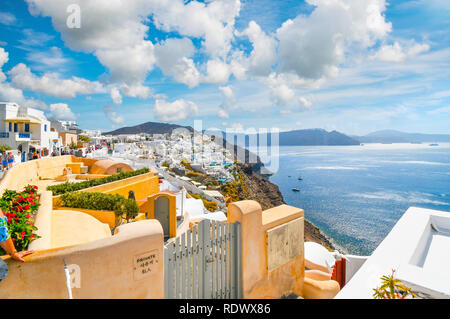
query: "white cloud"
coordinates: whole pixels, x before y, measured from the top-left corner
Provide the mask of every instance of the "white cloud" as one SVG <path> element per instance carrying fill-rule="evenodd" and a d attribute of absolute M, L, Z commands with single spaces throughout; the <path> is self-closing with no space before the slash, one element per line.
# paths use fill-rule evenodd
<path fill-rule="evenodd" d="M 304 97 L 299 97 L 299 99 L 298 99 L 301 106 L 306 108 L 310 108 L 312 105 L 312 101 L 311 101 L 308 99 Z"/>
<path fill-rule="evenodd" d="M 405 50 L 400 43 L 396 41 L 391 45 L 385 45 L 381 46 L 377 53 L 370 58 L 373 59 L 377 59 L 381 61 L 388 62 L 402 62 L 409 58 L 413 57 L 421 53 L 429 50 L 430 48 L 428 44 L 424 44 L 414 43 Z"/>
<path fill-rule="evenodd" d="M 143 83 L 147 75 L 153 68 L 155 60 L 154 55 L 154 49 L 153 44 L 149 41 L 142 41 L 142 42 L 133 46 L 124 47 L 120 47 L 116 49 L 99 49 L 96 51 L 96 55 L 101 63 L 106 66 L 107 66 L 110 72 L 112 82 L 118 82 L 122 81 L 130 85 Z"/>
<path fill-rule="evenodd" d="M 26 59 L 31 62 L 32 62 L 32 66 L 34 70 L 45 71 L 54 70 L 60 72 L 65 71 L 72 59 L 64 57 L 61 49 L 57 47 L 51 47 L 48 51 L 34 50 L 30 50 L 26 55 Z"/>
<path fill-rule="evenodd" d="M 76 115 L 72 112 L 68 105 L 64 103 L 57 103 L 55 104 L 50 104 L 49 108 L 50 114 L 50 118 L 52 118 L 60 120 L 74 120 L 76 119 Z"/>
<path fill-rule="evenodd" d="M 223 98 L 222 104 L 219 106 L 218 117 L 223 119 L 225 118 L 229 118 L 229 114 L 228 110 L 231 106 L 232 108 L 236 102 L 236 99 L 231 86 L 221 86 L 219 88 L 222 94 Z"/>
<path fill-rule="evenodd" d="M 247 36 L 252 44 L 253 48 L 248 58 L 243 58 L 241 62 L 243 68 L 245 68 L 250 74 L 258 76 L 264 76 L 270 74 L 272 70 L 272 66 L 276 61 L 276 51 L 277 41 L 272 37 L 266 34 L 255 21 L 251 21 L 246 29 L 242 33 L 236 32 L 237 36 Z"/>
<path fill-rule="evenodd" d="M 154 14 L 155 25 L 159 28 L 167 32 L 175 31 L 184 36 L 200 38 L 205 39 L 202 43 L 205 51 L 212 57 L 220 57 L 224 58 L 228 53 L 231 47 L 231 41 L 233 37 L 235 19 L 239 14 L 241 4 L 239 0 L 230 0 L 210 1 L 203 3 L 196 1 L 191 1 L 185 4 L 183 0 L 163 1 L 155 1 Z"/>
<path fill-rule="evenodd" d="M 219 109 L 217 117 L 218 116 L 220 118 L 224 119 L 229 118 L 229 115 L 227 111 L 223 109 Z"/>
<path fill-rule="evenodd" d="M 124 120 L 123 116 L 122 116 L 115 111 L 113 109 L 111 106 L 108 105 L 103 107 L 104 112 L 108 119 L 112 122 L 113 126 L 116 126 L 121 124 L 125 121 Z"/>
<path fill-rule="evenodd" d="M 174 38 L 163 41 L 155 46 L 155 53 L 157 64 L 161 69 L 165 75 L 168 75 L 173 77 L 175 81 L 186 84 L 190 88 L 197 86 L 200 80 L 200 74 L 195 65 L 193 60 L 189 58 L 195 53 L 195 48 L 190 39 L 186 38 L 178 39 L 179 38 Z"/>
<path fill-rule="evenodd" d="M 80 78 L 74 76 L 70 79 L 61 79 L 57 73 L 44 73 L 41 78 L 32 73 L 30 69 L 24 63 L 20 63 L 11 69 L 8 73 L 14 86 L 23 90 L 29 90 L 37 92 L 42 92 L 46 94 L 58 97 L 71 98 L 75 97 L 78 94 L 87 94 L 104 92 L 103 86 L 98 82 L 92 82 L 88 80 Z"/>
<path fill-rule="evenodd" d="M 9 59 L 9 53 L 4 50 L 5 49 L 0 47 L 0 82 L 2 82 L 6 80 L 6 76 L 3 72 L 2 69 L 3 65 L 7 63 Z"/>
<path fill-rule="evenodd" d="M 45 46 L 50 40 L 54 38 L 54 37 L 46 33 L 34 31 L 33 29 L 25 29 L 22 31 L 25 37 L 24 39 L 19 39 L 18 41 L 24 45 L 29 46 Z"/>
<path fill-rule="evenodd" d="M 139 84 L 131 85 L 129 85 L 124 84 L 120 87 L 123 94 L 124 95 L 128 97 L 135 97 L 143 99 L 145 99 L 151 96 L 151 90 L 149 87 Z"/>
<path fill-rule="evenodd" d="M 188 118 L 196 116 L 198 113 L 198 106 L 193 102 L 182 99 L 177 100 L 173 102 L 169 102 L 162 100 L 157 99 L 154 106 L 153 111 L 156 118 L 163 121 L 167 121 L 167 122 L 184 120 Z"/>
<path fill-rule="evenodd" d="M 112 101 L 113 99 L 114 104 L 122 104 L 122 97 L 120 93 L 119 89 L 115 88 L 113 88 L 110 90 L 110 94 Z"/>
<path fill-rule="evenodd" d="M 61 33 L 62 39 L 70 49 L 95 54 L 100 62 L 109 69 L 112 81 L 123 82 L 130 85 L 143 82 L 148 72 L 152 70 L 154 62 L 153 51 L 153 44 L 145 39 L 149 27 L 145 24 L 147 17 L 151 12 L 151 1 L 137 0 L 127 1 L 126 5 L 120 1 L 113 2 L 102 0 L 97 1 L 83 0 L 76 1 L 81 7 L 82 23 L 82 28 L 68 28 L 66 24 L 67 17 L 66 8 L 74 2 L 70 0 L 61 0 L 56 2 L 52 0 L 27 0 L 30 12 L 35 15 L 47 16 L 51 17 L 54 28 Z"/>
<path fill-rule="evenodd" d="M 240 0 L 222 0 L 204 3 L 196 1 L 186 3 L 182 0 L 163 1 L 157 0 L 127 0 L 126 5 L 121 1 L 112 1 L 100 0 L 96 1 L 84 0 L 76 1 L 80 5 L 82 16 L 82 28 L 78 29 L 67 28 L 66 23 L 67 16 L 66 9 L 73 0 L 26 0 L 29 5 L 29 10 L 32 14 L 51 17 L 53 25 L 61 34 L 62 39 L 69 48 L 94 54 L 104 66 L 108 67 L 112 82 L 123 82 L 128 85 L 135 85 L 142 84 L 148 74 L 153 68 L 156 59 L 152 42 L 146 39 L 149 28 L 147 18 L 151 16 L 156 27 L 168 32 L 177 32 L 181 35 L 203 39 L 202 44 L 203 50 L 214 59 L 219 58 L 225 59 L 231 47 L 234 29 L 234 21 L 240 10 Z M 193 87 L 198 83 L 199 74 L 192 59 L 185 56 L 177 58 L 177 63 L 172 67 L 166 64 L 160 56 L 160 62 L 165 73 L 173 76 L 175 80 Z M 223 66 L 216 64 L 211 66 L 211 71 L 207 76 L 206 81 L 213 83 L 224 83 L 228 77 L 223 72 Z"/>
<path fill-rule="evenodd" d="M 224 84 L 227 82 L 230 75 L 230 67 L 224 62 L 220 60 L 216 59 L 214 60 L 209 60 L 206 65 L 207 71 L 207 75 L 205 76 L 203 81 L 207 83 L 220 84 Z"/>
<path fill-rule="evenodd" d="M 225 107 L 229 107 L 230 106 L 236 102 L 236 99 L 233 90 L 234 89 L 230 86 L 221 86 L 219 88 L 222 93 L 224 100 L 222 105 Z"/>
<path fill-rule="evenodd" d="M 17 20 L 15 16 L 12 14 L 8 12 L 0 12 L 0 23 L 8 26 L 16 24 Z"/>
<path fill-rule="evenodd" d="M 293 20 L 287 20 L 277 31 L 276 35 L 279 41 L 279 72 L 293 72 L 301 78 L 318 79 L 325 77 L 336 76 L 338 66 L 344 62 L 346 52 L 353 48 L 367 48 L 373 45 L 376 40 L 384 38 L 391 29 L 391 24 L 385 21 L 383 14 L 386 5 L 384 0 L 306 0 L 309 4 L 317 6 L 309 16 L 299 15 Z"/>

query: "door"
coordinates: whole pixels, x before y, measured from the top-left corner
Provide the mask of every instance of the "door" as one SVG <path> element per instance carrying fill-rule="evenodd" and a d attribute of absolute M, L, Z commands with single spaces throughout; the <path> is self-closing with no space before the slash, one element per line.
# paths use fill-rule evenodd
<path fill-rule="evenodd" d="M 154 215 L 157 220 L 161 223 L 163 230 L 164 236 L 165 238 L 169 237 L 170 227 L 169 219 L 170 213 L 170 209 L 169 200 L 168 198 L 164 196 L 159 196 L 155 201 L 155 211 Z"/>

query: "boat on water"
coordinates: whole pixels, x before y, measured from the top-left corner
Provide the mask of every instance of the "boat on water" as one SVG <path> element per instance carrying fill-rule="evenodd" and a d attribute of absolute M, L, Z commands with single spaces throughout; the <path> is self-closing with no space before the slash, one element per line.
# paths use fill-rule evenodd
<path fill-rule="evenodd" d="M 300 192 L 300 189 L 296 188 L 292 188 L 292 191 L 299 192 Z"/>
<path fill-rule="evenodd" d="M 433 144 L 429 144 L 429 146 L 439 146 L 439 144 L 435 143 L 431 143 Z"/>
<path fill-rule="evenodd" d="M 304 179 L 300 176 L 299 175 L 298 180 L 302 180 Z"/>

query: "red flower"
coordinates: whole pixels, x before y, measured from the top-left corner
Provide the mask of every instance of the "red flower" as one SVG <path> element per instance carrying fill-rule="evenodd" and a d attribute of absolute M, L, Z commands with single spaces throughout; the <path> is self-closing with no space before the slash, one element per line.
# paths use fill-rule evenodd
<path fill-rule="evenodd" d="M 31 216 L 32 215 L 28 214 L 24 216 L 27 218 L 31 218 Z"/>
<path fill-rule="evenodd" d="M 30 205 L 28 203 L 25 207 L 25 211 L 26 210 L 30 209 Z"/>
<path fill-rule="evenodd" d="M 23 230 L 20 235 L 23 240 L 23 237 L 24 239 L 25 233 Z"/>
<path fill-rule="evenodd" d="M 35 202 L 33 201 L 31 201 L 31 205 L 35 205 Z"/>

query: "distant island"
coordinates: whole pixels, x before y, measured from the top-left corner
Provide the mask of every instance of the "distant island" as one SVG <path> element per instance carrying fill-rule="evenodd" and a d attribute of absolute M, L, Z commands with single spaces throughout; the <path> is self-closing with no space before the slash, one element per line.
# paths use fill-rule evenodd
<path fill-rule="evenodd" d="M 302 130 L 296 130 L 281 132 L 280 131 L 278 139 L 279 146 L 333 146 L 356 145 L 362 144 L 357 140 L 337 131 L 333 131 L 329 132 L 323 129 L 304 129 Z M 250 139 L 255 140 L 255 136 L 251 136 L 243 133 L 232 133 L 226 136 L 228 142 L 244 147 L 248 147 Z M 220 136 L 225 139 L 225 132 L 217 131 L 217 133 L 212 135 Z M 268 146 L 270 146 L 272 137 L 269 132 L 266 140 Z M 256 139 L 259 145 L 260 134 L 256 134 Z"/>
<path fill-rule="evenodd" d="M 339 132 L 335 131 L 328 132 L 323 129 L 306 129 L 302 130 L 294 130 L 279 133 L 279 146 L 303 146 L 326 145 L 359 145 L 360 141 L 356 139 Z M 185 126 L 174 124 L 155 122 L 147 122 L 136 126 L 124 127 L 109 132 L 105 132 L 102 134 L 109 135 L 134 134 L 146 133 L 149 134 L 162 134 L 171 133 L 174 129 L 183 128 L 193 132 L 193 128 L 189 126 Z M 229 141 L 230 137 L 234 139 L 242 141 L 243 133 L 234 133 L 228 137 L 227 143 L 228 142 L 236 145 L 235 141 Z M 211 134 L 225 139 L 225 132 L 217 130 Z M 247 144 L 249 139 L 247 134 L 245 138 Z M 270 137 L 268 137 L 268 143 L 270 146 Z M 240 146 L 245 146 L 238 142 L 236 143 Z"/>
<path fill-rule="evenodd" d="M 181 128 L 185 128 L 192 132 L 193 128 L 189 126 L 183 126 L 175 124 L 164 123 L 156 122 L 148 122 L 134 126 L 128 127 L 124 127 L 108 132 L 102 133 L 105 135 L 116 135 L 139 134 L 143 133 L 152 134 L 162 134 L 171 133 L 175 129 Z"/>
<path fill-rule="evenodd" d="M 436 134 L 408 133 L 395 130 L 382 130 L 373 132 L 364 136 L 349 135 L 336 131 L 329 132 L 323 129 L 315 128 L 317 129 L 308 129 L 287 131 L 279 133 L 279 146 L 334 146 L 359 145 L 362 143 L 427 143 L 450 142 L 450 134 Z M 175 129 L 183 128 L 193 132 L 192 126 L 184 126 L 175 124 L 155 122 L 147 122 L 136 126 L 124 127 L 108 132 L 104 132 L 105 135 L 138 134 L 142 133 L 153 134 L 169 134 Z M 238 145 L 242 147 L 248 147 L 249 139 L 249 135 L 237 132 L 227 136 L 227 142 Z M 225 132 L 218 130 L 207 133 L 225 139 Z M 270 135 L 267 139 L 268 146 L 270 144 Z"/>
<path fill-rule="evenodd" d="M 450 142 L 450 135 L 444 134 L 433 134 L 413 133 L 409 133 L 393 130 L 381 130 L 362 136 L 350 136 L 355 139 L 356 139 L 362 143 L 417 143 L 440 142 Z"/>

